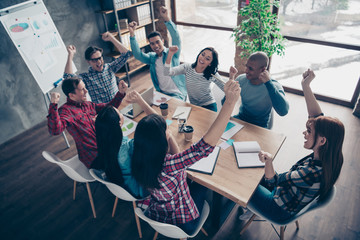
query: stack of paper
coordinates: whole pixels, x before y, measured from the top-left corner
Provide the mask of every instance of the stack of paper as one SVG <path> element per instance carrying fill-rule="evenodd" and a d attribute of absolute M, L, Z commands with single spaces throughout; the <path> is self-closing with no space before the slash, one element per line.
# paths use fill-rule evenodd
<path fill-rule="evenodd" d="M 172 117 L 174 119 L 185 119 L 187 120 L 189 116 L 191 109 L 191 107 L 178 106 L 175 111 Z"/>

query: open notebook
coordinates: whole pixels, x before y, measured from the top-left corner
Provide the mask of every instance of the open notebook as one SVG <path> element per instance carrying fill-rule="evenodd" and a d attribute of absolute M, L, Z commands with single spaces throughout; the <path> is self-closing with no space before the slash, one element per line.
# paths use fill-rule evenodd
<path fill-rule="evenodd" d="M 258 153 L 259 153 L 261 149 L 257 141 L 243 141 L 241 142 L 233 142 L 233 146 L 237 163 L 239 168 L 254 167 L 263 167 L 265 164 L 259 160 Z"/>
<path fill-rule="evenodd" d="M 208 174 L 212 175 L 215 167 L 220 150 L 220 147 L 216 146 L 218 147 L 215 147 L 212 153 L 208 155 L 208 157 L 202 159 L 195 163 L 186 169 L 194 171 Z"/>

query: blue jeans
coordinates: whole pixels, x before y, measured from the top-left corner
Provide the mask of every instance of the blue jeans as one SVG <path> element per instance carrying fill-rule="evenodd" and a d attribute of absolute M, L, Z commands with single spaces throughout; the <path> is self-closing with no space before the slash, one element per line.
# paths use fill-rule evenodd
<path fill-rule="evenodd" d="M 208 105 L 202 106 L 204 108 L 211 110 L 215 112 L 217 112 L 217 106 L 216 102 L 214 103 L 212 103 Z"/>
<path fill-rule="evenodd" d="M 266 188 L 260 184 L 256 189 L 249 203 L 253 206 L 267 218 L 270 219 L 277 221 L 275 220 L 285 220 L 293 216 L 288 212 L 283 209 L 274 201 L 273 197 L 273 193 Z"/>
<path fill-rule="evenodd" d="M 204 204 L 204 203 L 206 196 L 207 188 L 195 182 L 192 182 L 189 186 L 191 196 L 194 201 L 195 204 L 198 209 L 200 215 L 201 215 Z M 198 225 L 201 217 L 199 215 L 199 217 L 184 224 L 178 225 L 185 232 L 190 235 L 194 232 Z"/>

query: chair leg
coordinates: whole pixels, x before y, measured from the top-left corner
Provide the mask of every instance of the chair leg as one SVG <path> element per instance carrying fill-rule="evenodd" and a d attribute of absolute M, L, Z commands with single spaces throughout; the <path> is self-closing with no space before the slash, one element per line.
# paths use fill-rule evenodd
<path fill-rule="evenodd" d="M 299 229 L 299 223 L 297 219 L 295 222 L 297 229 Z"/>
<path fill-rule="evenodd" d="M 203 235 L 208 236 L 208 234 L 203 227 L 202 229 L 201 227 L 201 231 L 205 234 Z"/>
<path fill-rule="evenodd" d="M 285 228 L 286 227 L 282 226 L 280 228 L 280 240 L 283 240 L 284 238 L 284 234 Z"/>
<path fill-rule="evenodd" d="M 115 196 L 115 200 L 112 213 L 112 217 L 114 217 L 115 211 L 117 206 L 118 200 L 117 196 L 116 198 Z"/>
<path fill-rule="evenodd" d="M 73 194 L 73 200 L 75 200 L 76 196 L 76 181 L 74 181 Z"/>
<path fill-rule="evenodd" d="M 90 202 L 94 218 L 96 218 L 96 214 L 94 205 L 92 196 L 89 183 L 87 181 L 86 184 L 87 189 Z"/>
<path fill-rule="evenodd" d="M 253 214 L 251 218 L 246 223 L 242 229 L 240 233 L 241 236 L 244 231 L 245 231 L 255 218 L 256 216 L 256 214 Z"/>
<path fill-rule="evenodd" d="M 158 232 L 155 232 L 153 239 L 154 240 L 156 240 L 158 235 Z"/>
<path fill-rule="evenodd" d="M 139 238 L 142 238 L 142 234 L 140 222 L 138 217 L 135 212 L 136 206 L 136 205 L 135 201 L 131 202 L 133 203 L 133 208 L 136 222 L 139 236 Z"/>

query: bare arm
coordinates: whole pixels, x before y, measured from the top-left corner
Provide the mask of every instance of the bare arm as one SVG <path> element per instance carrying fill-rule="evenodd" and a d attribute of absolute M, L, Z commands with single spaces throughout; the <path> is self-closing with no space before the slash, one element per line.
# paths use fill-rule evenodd
<path fill-rule="evenodd" d="M 67 61 L 65 67 L 65 68 L 64 72 L 70 74 L 74 74 L 72 65 L 74 54 L 75 56 L 76 50 L 76 49 L 74 45 L 70 45 L 68 46 L 67 47 L 68 54 Z"/>
<path fill-rule="evenodd" d="M 180 152 L 180 149 L 174 137 L 168 129 L 166 132 L 168 141 L 169 149 L 169 153 L 172 154 L 176 154 Z"/>
<path fill-rule="evenodd" d="M 102 39 L 105 41 L 109 41 L 113 43 L 116 48 L 120 53 L 124 53 L 128 52 L 128 49 L 119 41 L 110 33 L 109 32 L 105 32 L 102 36 Z"/>
<path fill-rule="evenodd" d="M 176 46 L 170 46 L 169 49 L 168 55 L 165 63 L 167 64 L 171 64 L 171 61 L 174 54 L 178 51 L 178 47 Z"/>
<path fill-rule="evenodd" d="M 140 106 L 144 111 L 147 115 L 153 114 L 157 114 L 157 112 L 145 101 L 137 91 L 133 90 L 134 91 L 130 91 L 127 95 L 126 101 L 130 103 L 134 103 L 135 102 L 139 104 Z"/>
<path fill-rule="evenodd" d="M 240 95 L 240 88 L 238 82 L 231 80 L 225 84 L 224 89 L 225 94 L 226 98 L 225 102 L 222 108 L 214 122 L 207 132 L 204 136 L 203 138 L 205 142 L 212 146 L 216 145 L 225 129 L 235 105 Z"/>
<path fill-rule="evenodd" d="M 303 73 L 303 79 L 301 83 L 304 94 L 305 99 L 309 117 L 314 117 L 318 116 L 323 113 L 322 112 L 321 108 L 316 99 L 314 95 L 310 86 L 311 81 L 315 78 L 315 75 L 313 71 L 309 69 Z"/>
<path fill-rule="evenodd" d="M 275 175 L 275 171 L 273 165 L 273 159 L 271 154 L 267 152 L 261 151 L 259 153 L 259 159 L 260 161 L 265 163 L 265 178 L 268 179 L 272 179 Z"/>

